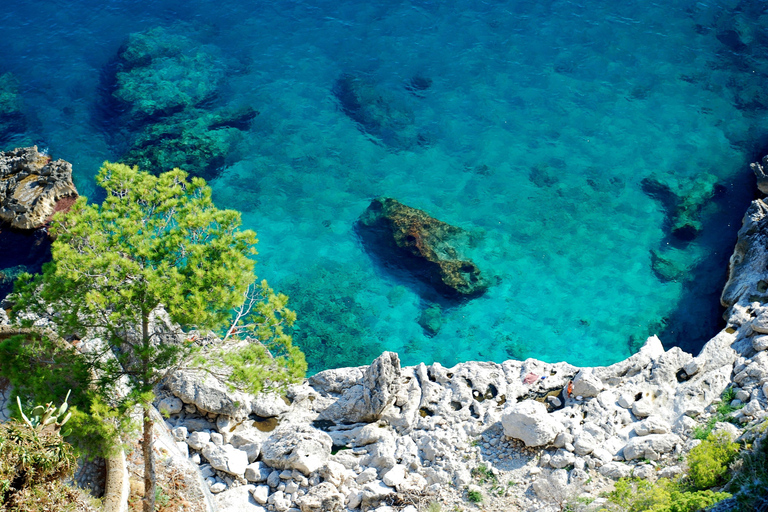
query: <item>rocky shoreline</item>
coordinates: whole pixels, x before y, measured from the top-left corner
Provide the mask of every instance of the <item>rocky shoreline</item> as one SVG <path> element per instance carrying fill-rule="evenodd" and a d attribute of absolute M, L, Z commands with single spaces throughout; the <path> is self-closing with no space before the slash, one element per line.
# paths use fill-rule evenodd
<path fill-rule="evenodd" d="M 725 389 L 731 386 L 735 405 L 744 405 L 713 427 L 735 438 L 749 439 L 755 427 L 766 419 L 768 386 L 768 205 L 760 198 L 750 205 L 739 233 L 722 297 L 727 325 L 695 356 L 675 347 L 665 351 L 658 337 L 650 337 L 638 353 L 609 367 L 578 368 L 566 363 L 551 364 L 540 361 L 466 362 L 447 369 L 439 364 L 401 367 L 396 353 L 384 353 L 369 366 L 322 371 L 289 391 L 286 399 L 271 395 L 255 397 L 231 391 L 213 379 L 194 373 L 176 372 L 161 391 L 157 403 L 179 455 L 196 463 L 219 511 L 414 511 L 435 500 L 448 510 L 457 505 L 468 507 L 467 491 L 481 492 L 485 497 L 483 510 L 551 510 L 578 496 L 592 496 L 592 509 L 605 501 L 597 496 L 617 479 L 630 476 L 652 480 L 682 474 L 684 455 L 697 443 L 693 431 L 711 419 Z"/>
<path fill-rule="evenodd" d="M 738 408 L 714 428 L 747 440 L 768 413 L 768 204 L 759 198 L 751 203 L 739 233 L 721 300 L 727 325 L 695 356 L 675 347 L 665 351 L 658 337 L 650 337 L 639 352 L 611 366 L 578 368 L 563 362 L 552 364 L 536 360 L 462 363 L 448 369 L 438 363 L 401 368 L 398 354 L 386 351 L 369 366 L 326 370 L 289 389 L 285 397 L 270 395 L 252 396 L 229 388 L 208 374 L 191 371 L 173 372 L 158 391 L 157 408 L 165 419 L 156 423 L 156 449 L 165 467 L 182 474 L 199 510 L 216 511 L 286 512 L 422 510 L 430 502 L 440 503 L 444 510 L 472 507 L 466 500 L 469 491 L 484 496 L 483 510 L 557 510 L 569 499 L 584 495 L 595 498 L 590 508 L 600 507 L 599 493 L 610 488 L 616 479 L 630 475 L 651 480 L 682 474 L 684 455 L 698 443 L 693 431 L 711 419 L 725 389 L 731 386 Z M 157 328 L 182 340 L 188 335 L 159 316 Z M 119 487 L 125 496 L 128 483 L 138 486 L 139 478 L 128 476 Z M 762 165 L 752 165 L 760 181 L 766 179 Z M 124 510 L 125 498 L 119 500 L 110 510 Z M 9 324 L 4 311 L 0 309 L 0 326 Z M 141 474 L 128 460 L 128 473 Z"/>

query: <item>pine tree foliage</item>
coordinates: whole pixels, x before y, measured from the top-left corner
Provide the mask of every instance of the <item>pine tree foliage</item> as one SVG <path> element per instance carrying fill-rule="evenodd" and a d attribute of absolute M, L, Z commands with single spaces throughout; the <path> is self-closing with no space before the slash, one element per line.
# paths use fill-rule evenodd
<path fill-rule="evenodd" d="M 237 352 L 220 351 L 236 368 L 230 379 L 256 393 L 264 387 L 299 381 L 307 370 L 303 355 L 282 328 L 293 323 L 296 314 L 287 309 L 287 297 L 275 294 L 266 283 L 254 284 L 255 232 L 241 229 L 240 213 L 216 208 L 204 180 L 197 178 L 187 179 L 187 173 L 178 169 L 155 176 L 125 165 L 106 162 L 96 177 L 108 195 L 102 205 L 89 204 L 80 197 L 67 214 L 55 217 L 50 229 L 56 240 L 52 247 L 53 260 L 39 276 L 22 276 L 16 286 L 15 311 L 53 312 L 59 334 L 100 335 L 105 349 L 116 357 L 94 357 L 99 363 L 102 390 L 126 376 L 131 390 L 127 399 L 144 407 L 145 455 L 151 442 L 152 421 L 149 412 L 154 387 L 172 369 L 193 364 L 198 346 L 192 341 L 161 334 L 152 329 L 153 316 L 162 307 L 173 321 L 187 329 L 225 331 L 228 336 L 243 336 L 246 340 Z M 145 511 L 153 510 L 154 485 L 151 467 L 145 465 Z"/>

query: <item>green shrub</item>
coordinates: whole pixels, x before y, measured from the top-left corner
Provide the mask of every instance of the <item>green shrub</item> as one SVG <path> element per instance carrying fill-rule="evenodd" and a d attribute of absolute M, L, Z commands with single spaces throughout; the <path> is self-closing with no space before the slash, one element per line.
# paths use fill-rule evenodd
<path fill-rule="evenodd" d="M 608 500 L 622 511 L 631 512 L 694 512 L 732 496 L 727 493 L 718 493 L 710 491 L 686 491 L 679 484 L 663 478 L 654 483 L 638 479 L 629 479 L 625 478 L 618 481 L 615 486 L 615 490 L 607 495 Z"/>
<path fill-rule="evenodd" d="M 688 465 L 688 476 L 694 488 L 700 490 L 710 488 L 724 483 L 729 464 L 733 462 L 738 452 L 739 448 L 737 444 L 732 442 L 727 432 L 719 432 L 710 435 L 699 445 L 695 447 L 689 452 L 687 461 Z"/>
<path fill-rule="evenodd" d="M 129 416 L 105 405 L 91 387 L 93 380 L 88 361 L 85 356 L 64 345 L 65 342 L 55 340 L 36 332 L 28 332 L 0 341 L 0 375 L 8 379 L 15 395 L 20 396 L 27 406 L 43 403 L 61 403 L 70 390 L 69 405 L 72 416 L 68 424 L 73 433 L 67 438 L 79 452 L 91 456 L 104 456 L 109 454 L 119 442 L 118 430 L 130 431 Z M 14 407 L 13 414 L 18 414 Z"/>
<path fill-rule="evenodd" d="M 56 510 L 76 511 L 86 509 L 81 492 L 64 484 L 65 479 L 71 477 L 76 465 L 76 459 L 72 447 L 66 443 L 56 430 L 51 426 L 36 430 L 23 422 L 12 421 L 0 424 L 0 512 L 26 512 Z"/>

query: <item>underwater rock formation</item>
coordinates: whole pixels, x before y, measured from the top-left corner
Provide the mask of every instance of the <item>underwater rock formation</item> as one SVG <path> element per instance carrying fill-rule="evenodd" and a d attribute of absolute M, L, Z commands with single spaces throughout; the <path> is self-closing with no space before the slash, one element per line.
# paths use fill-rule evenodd
<path fill-rule="evenodd" d="M 149 125 L 135 137 L 133 145 L 123 158 L 126 164 L 137 165 L 143 169 L 154 169 L 169 170 L 177 167 L 208 180 L 217 177 L 219 169 L 223 167 L 231 148 L 242 139 L 242 130 L 246 129 L 251 121 L 259 113 L 251 108 L 248 107 L 234 111 L 206 112 L 198 109 L 173 115 L 160 122 Z"/>
<path fill-rule="evenodd" d="M 682 242 L 689 242 L 696 238 L 702 229 L 701 218 L 702 211 L 714 196 L 721 192 L 722 186 L 718 185 L 716 177 L 707 173 L 703 173 L 695 179 L 682 180 L 666 175 L 662 176 L 652 175 L 642 180 L 642 187 L 644 192 L 661 203 L 669 220 L 669 227 L 671 235 Z"/>
<path fill-rule="evenodd" d="M 352 74 L 343 74 L 336 82 L 333 88 L 333 93 L 339 101 L 343 111 L 349 118 L 357 123 L 361 130 L 394 150 L 408 150 L 427 143 L 426 137 L 419 134 L 414 124 L 414 114 L 405 103 L 387 91 L 382 89 L 367 78 Z"/>
<path fill-rule="evenodd" d="M 125 104 L 130 119 L 139 122 L 149 117 L 169 115 L 197 105 L 213 97 L 224 72 L 219 60 L 211 47 L 202 47 L 184 36 L 161 27 L 157 27 L 144 32 L 130 34 L 128 40 L 119 51 L 119 69 L 116 75 L 116 87 L 113 96 Z"/>
<path fill-rule="evenodd" d="M 378 356 L 383 350 L 380 340 L 369 333 L 366 327 L 376 320 L 375 313 L 361 303 L 357 295 L 366 290 L 367 274 L 360 268 L 354 265 L 343 265 L 327 261 L 324 265 L 315 265 L 302 272 L 296 272 L 280 282 L 280 289 L 290 297 L 291 309 L 297 313 L 297 321 L 294 326 L 293 341 L 304 351 L 311 373 L 332 367 L 358 366 Z M 333 288 L 327 285 L 333 281 Z"/>
<path fill-rule="evenodd" d="M 483 293 L 488 288 L 489 283 L 475 263 L 460 253 L 463 230 L 433 218 L 423 211 L 409 207 L 392 198 L 379 198 L 373 200 L 361 217 L 359 224 L 366 231 L 378 239 L 378 243 L 397 251 L 399 261 L 442 293 L 448 295 L 471 296 Z"/>
<path fill-rule="evenodd" d="M 78 193 L 72 181 L 72 165 L 64 160 L 53 161 L 48 155 L 38 152 L 37 146 L 28 148 L 20 148 L 0 153 L 0 220 L 8 223 L 12 228 L 25 230 L 38 228 L 44 225 L 55 212 L 68 209 L 77 197 Z"/>
<path fill-rule="evenodd" d="M 219 170 L 227 164 L 226 160 L 258 112 L 251 107 L 211 109 L 211 103 L 217 98 L 219 85 L 226 71 L 223 59 L 215 47 L 208 45 L 200 46 L 184 35 L 164 28 L 155 28 L 144 32 L 131 34 L 119 52 L 112 99 L 116 100 L 122 113 L 119 117 L 120 125 L 125 126 L 128 132 L 125 137 L 128 147 L 122 156 L 125 162 L 157 173 L 179 167 L 194 175 L 210 180 L 216 178 Z"/>
<path fill-rule="evenodd" d="M 0 76 L 0 144 L 5 143 L 10 136 L 25 131 L 26 127 L 26 120 L 21 108 L 21 103 L 18 93 L 18 83 L 15 77 L 10 73 L 6 73 Z"/>

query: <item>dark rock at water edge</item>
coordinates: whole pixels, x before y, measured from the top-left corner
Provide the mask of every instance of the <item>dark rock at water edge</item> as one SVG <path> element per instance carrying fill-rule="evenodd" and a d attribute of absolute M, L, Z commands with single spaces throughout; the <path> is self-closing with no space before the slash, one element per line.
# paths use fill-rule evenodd
<path fill-rule="evenodd" d="M 0 300 L 12 291 L 15 279 L 23 272 L 40 272 L 43 265 L 51 259 L 50 242 L 45 226 L 56 212 L 67 211 L 79 195 L 72 181 L 72 168 L 70 163 L 62 160 L 53 161 L 51 157 L 38 151 L 36 147 L 28 147 L 0 153 Z"/>
<path fill-rule="evenodd" d="M 72 179 L 72 165 L 64 160 L 53 161 L 51 157 L 38 151 L 36 146 L 28 148 L 18 148 L 14 150 L 0 153 L 0 222 L 5 222 L 15 229 L 26 230 L 39 228 L 46 224 L 55 212 L 68 210 L 78 195 Z"/>
<path fill-rule="evenodd" d="M 403 266 L 430 284 L 439 292 L 448 296 L 473 296 L 481 294 L 488 288 L 489 283 L 475 263 L 461 253 L 462 248 L 467 246 L 469 237 L 464 230 L 435 219 L 423 211 L 409 207 L 392 198 L 378 198 L 373 201 L 360 218 L 359 227 L 364 240 L 370 248 L 383 253 L 379 255 L 386 259 Z"/>

